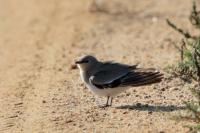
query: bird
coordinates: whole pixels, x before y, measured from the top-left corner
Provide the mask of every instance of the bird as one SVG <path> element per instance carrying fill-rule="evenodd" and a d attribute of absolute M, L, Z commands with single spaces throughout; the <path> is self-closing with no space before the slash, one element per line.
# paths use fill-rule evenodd
<path fill-rule="evenodd" d="M 153 68 L 139 68 L 138 65 L 129 65 L 116 62 L 112 61 L 107 61 L 103 62 L 98 60 L 98 59 L 91 55 L 86 55 L 79 58 L 75 62 L 75 63 L 78 67 L 80 71 L 80 76 L 83 82 L 90 91 L 99 96 L 103 96 L 108 98 L 107 99 L 106 104 L 99 107 L 107 107 L 112 105 L 112 103 L 113 97 L 128 89 L 132 87 L 137 87 L 161 82 L 163 78 L 163 74 L 157 70 Z"/>

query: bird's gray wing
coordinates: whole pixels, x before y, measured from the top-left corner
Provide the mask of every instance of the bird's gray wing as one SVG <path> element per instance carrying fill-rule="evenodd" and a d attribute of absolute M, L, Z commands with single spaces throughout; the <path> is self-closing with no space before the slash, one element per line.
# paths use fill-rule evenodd
<path fill-rule="evenodd" d="M 162 82 L 163 74 L 154 69 L 146 69 L 136 68 L 136 66 L 133 67 L 129 66 L 126 65 L 109 63 L 110 64 L 106 64 L 102 65 L 98 72 L 97 72 L 93 75 L 89 79 L 91 83 L 101 89 L 106 88 L 114 88 L 118 86 L 139 86 L 151 84 L 160 82 L 161 80 Z"/>
<path fill-rule="evenodd" d="M 120 85 L 120 82 L 121 78 L 128 74 L 131 70 L 132 69 L 136 67 L 137 66 L 130 66 L 117 63 L 107 62 L 103 64 L 99 67 L 99 71 L 92 75 L 89 80 L 90 80 L 91 83 L 99 88 L 113 88 Z"/>

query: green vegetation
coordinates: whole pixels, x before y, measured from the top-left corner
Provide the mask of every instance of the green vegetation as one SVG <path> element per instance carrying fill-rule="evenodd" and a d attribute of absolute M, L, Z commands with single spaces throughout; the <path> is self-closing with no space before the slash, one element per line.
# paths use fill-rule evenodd
<path fill-rule="evenodd" d="M 190 120 L 197 123 L 195 126 L 188 126 L 186 127 L 190 128 L 191 132 L 195 132 L 200 131 L 200 35 L 196 36 L 192 35 L 188 32 L 182 29 L 177 27 L 175 24 L 168 20 L 167 21 L 168 25 L 178 32 L 183 35 L 183 37 L 182 44 L 180 48 L 178 47 L 179 50 L 181 55 L 181 61 L 174 67 L 172 67 L 172 70 L 175 75 L 180 77 L 186 79 L 192 80 L 198 84 L 193 88 L 190 88 L 190 89 L 192 93 L 196 98 L 196 100 L 194 101 L 189 102 L 185 102 L 186 107 L 188 111 L 186 116 L 180 116 L 180 118 L 186 120 Z M 196 29 L 200 31 L 200 11 L 197 11 L 196 4 L 194 1 L 192 10 L 189 19 L 191 23 Z"/>
<path fill-rule="evenodd" d="M 168 25 L 178 32 L 184 36 L 184 39 L 182 40 L 182 44 L 181 48 L 178 48 L 181 54 L 181 61 L 175 69 L 176 74 L 180 75 L 181 76 L 186 76 L 189 78 L 191 78 L 197 81 L 199 81 L 200 73 L 200 35 L 198 36 L 194 36 L 182 29 L 177 27 L 176 25 L 171 22 L 172 21 L 167 20 Z M 189 19 L 192 25 L 200 31 L 200 11 L 197 11 L 195 1 L 193 5 L 193 6 Z"/>

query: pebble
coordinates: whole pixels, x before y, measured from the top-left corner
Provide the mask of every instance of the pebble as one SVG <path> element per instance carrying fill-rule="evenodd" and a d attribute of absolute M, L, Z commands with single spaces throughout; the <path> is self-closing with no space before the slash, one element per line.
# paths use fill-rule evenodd
<path fill-rule="evenodd" d="M 128 114 L 128 111 L 124 111 L 123 114 Z"/>
<path fill-rule="evenodd" d="M 176 87 L 175 89 L 174 87 L 174 90 L 178 90 L 180 89 Z"/>
<path fill-rule="evenodd" d="M 144 107 L 148 107 L 150 105 L 146 104 L 145 103 Z"/>
<path fill-rule="evenodd" d="M 181 95 L 178 97 L 182 98 L 185 96 Z"/>
<path fill-rule="evenodd" d="M 162 87 L 161 91 L 165 91 L 167 89 L 163 88 Z"/>
<path fill-rule="evenodd" d="M 152 111 L 148 111 L 148 114 L 152 114 L 153 112 Z"/>
<path fill-rule="evenodd" d="M 139 95 L 135 95 L 135 97 L 139 97 Z"/>
<path fill-rule="evenodd" d="M 66 123 L 70 123 L 74 121 L 71 120 L 67 120 Z"/>
<path fill-rule="evenodd" d="M 71 69 L 77 69 L 78 68 L 76 64 L 72 64 L 70 68 Z"/>
<path fill-rule="evenodd" d="M 141 107 L 141 103 L 137 103 L 136 105 L 137 107 Z"/>
<path fill-rule="evenodd" d="M 149 95 L 143 97 L 146 99 L 152 97 Z"/>

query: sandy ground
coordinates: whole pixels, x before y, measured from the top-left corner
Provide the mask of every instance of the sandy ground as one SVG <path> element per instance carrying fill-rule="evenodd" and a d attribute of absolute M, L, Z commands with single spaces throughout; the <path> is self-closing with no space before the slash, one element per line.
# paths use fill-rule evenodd
<path fill-rule="evenodd" d="M 98 108 L 96 104 L 104 104 L 106 99 L 95 96 L 84 87 L 79 77 L 79 71 L 76 69 L 71 69 L 74 59 L 84 54 L 92 54 L 102 60 L 118 60 L 119 62 L 132 64 L 139 63 L 144 67 L 154 67 L 163 71 L 166 66 L 176 63 L 180 58 L 178 52 L 171 43 L 180 42 L 181 36 L 167 26 L 165 19 L 169 18 L 179 25 L 184 27 L 191 31 L 193 30 L 187 19 L 192 4 L 190 0 L 151 0 L 147 1 L 133 0 L 112 0 L 110 1 L 102 0 L 99 6 L 102 8 L 102 12 L 90 12 L 89 10 L 94 10 L 90 0 L 14 0 L 0 0 L 0 59 L 1 63 L 0 68 L 0 132 L 5 133 L 45 133 L 50 132 L 54 133 L 85 132 L 129 132 L 178 133 L 186 132 L 188 129 L 183 127 L 187 122 L 177 122 L 171 119 L 172 116 L 183 109 L 183 100 L 189 100 L 192 98 L 186 84 L 177 78 L 171 80 L 167 79 L 159 84 L 145 87 L 133 88 L 121 94 L 114 99 L 112 107 L 104 109 Z"/>

